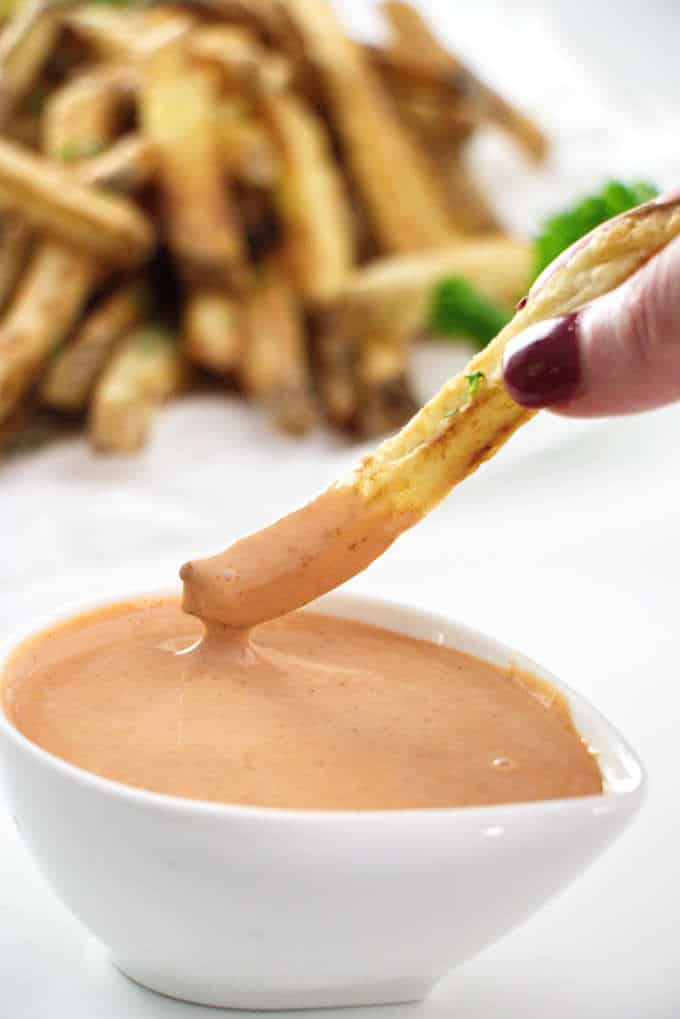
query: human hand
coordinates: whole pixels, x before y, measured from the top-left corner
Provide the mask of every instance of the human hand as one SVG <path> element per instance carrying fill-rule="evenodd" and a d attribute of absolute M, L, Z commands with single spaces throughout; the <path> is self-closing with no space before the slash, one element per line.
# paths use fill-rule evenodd
<path fill-rule="evenodd" d="M 617 289 L 597 299 L 575 313 L 535 324 L 509 342 L 504 359 L 504 382 L 513 399 L 528 407 L 547 407 L 561 414 L 583 417 L 625 414 L 658 407 L 680 399 L 680 238 L 676 238 Z M 570 256 L 567 251 L 559 261 Z"/>

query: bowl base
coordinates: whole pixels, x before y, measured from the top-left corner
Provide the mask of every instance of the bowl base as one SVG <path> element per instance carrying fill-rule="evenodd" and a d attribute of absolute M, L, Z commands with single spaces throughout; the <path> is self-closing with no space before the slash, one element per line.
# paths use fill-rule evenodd
<path fill-rule="evenodd" d="M 287 987 L 279 990 L 231 985 L 225 980 L 216 981 L 184 979 L 175 973 L 112 958 L 113 965 L 125 976 L 146 989 L 165 996 L 187 1002 L 219 1008 L 261 1011 L 276 1011 L 321 1008 L 398 1004 L 420 1001 L 431 991 L 431 981 L 398 979 L 373 982 L 366 980 L 341 986 L 325 986 L 298 988 Z"/>

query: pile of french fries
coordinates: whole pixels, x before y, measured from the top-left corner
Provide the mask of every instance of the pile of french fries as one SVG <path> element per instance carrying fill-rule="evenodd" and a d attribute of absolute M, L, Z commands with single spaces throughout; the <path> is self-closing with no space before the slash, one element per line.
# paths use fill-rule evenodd
<path fill-rule="evenodd" d="M 466 148 L 479 127 L 492 123 L 509 134 L 532 161 L 544 158 L 547 141 L 535 124 L 482 82 L 439 43 L 415 8 L 392 0 L 381 4 L 389 38 L 375 47 L 350 40 L 328 0 L 194 0 L 183 2 L 80 3 L 75 0 L 0 0 L 0 294 L 0 452 L 22 448 L 66 427 L 85 427 L 97 450 L 125 452 L 142 447 L 162 402 L 209 379 L 260 404 L 277 428 L 300 435 L 321 421 L 362 436 L 392 431 L 415 410 L 408 381 L 410 346 L 427 327 L 432 289 L 447 276 L 463 276 L 486 296 L 509 307 L 523 293 L 531 270 L 531 245 L 505 234 L 466 164 Z"/>

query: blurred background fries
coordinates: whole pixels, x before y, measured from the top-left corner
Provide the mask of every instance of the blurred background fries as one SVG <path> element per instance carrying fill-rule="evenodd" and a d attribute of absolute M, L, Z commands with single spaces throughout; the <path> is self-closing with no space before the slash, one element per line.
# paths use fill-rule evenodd
<path fill-rule="evenodd" d="M 541 161 L 548 149 L 544 132 L 443 47 L 416 9 L 401 1 L 381 4 L 387 41 L 375 46 L 350 39 L 327 0 L 199 0 L 180 2 L 79 3 L 74 0 L 3 0 L 0 48 L 0 452 L 25 448 L 27 436 L 83 426 L 98 451 L 132 452 L 146 442 L 154 415 L 164 401 L 193 385 L 223 386 L 262 406 L 273 427 L 299 435 L 323 421 L 359 438 L 398 428 L 416 407 L 410 384 L 413 345 L 432 328 L 432 297 L 442 280 L 461 276 L 507 315 L 532 278 L 531 244 L 505 234 L 488 196 L 468 165 L 467 147 L 478 129 L 491 125 L 507 133 L 529 162 Z"/>

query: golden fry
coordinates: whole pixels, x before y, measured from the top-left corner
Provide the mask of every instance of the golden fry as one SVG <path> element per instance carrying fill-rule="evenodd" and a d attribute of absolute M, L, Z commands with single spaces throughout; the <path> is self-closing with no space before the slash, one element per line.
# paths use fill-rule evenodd
<path fill-rule="evenodd" d="M 294 434 L 302 434 L 312 426 L 316 417 L 301 312 L 292 289 L 279 263 L 272 260 L 262 270 L 260 279 L 244 303 L 245 326 L 247 337 L 240 369 L 240 378 L 247 394 L 264 403 L 278 428 Z"/>
<path fill-rule="evenodd" d="M 229 374 L 235 371 L 239 365 L 244 347 L 244 331 L 242 311 L 237 301 L 225 293 L 214 291 L 197 291 L 189 295 L 185 306 L 182 338 L 183 348 L 188 359 L 217 374 Z"/>
<path fill-rule="evenodd" d="M 461 107 L 472 120 L 491 120 L 514 137 L 532 159 L 539 162 L 546 156 L 548 144 L 545 134 L 529 117 L 507 102 L 497 93 L 485 84 L 455 57 L 447 51 L 431 32 L 425 20 L 416 8 L 400 0 L 386 0 L 381 5 L 394 36 L 391 48 L 401 55 L 403 66 L 409 64 L 415 77 L 419 72 L 422 80 L 438 81 L 461 101 Z"/>
<path fill-rule="evenodd" d="M 362 571 L 402 533 L 434 508 L 452 489 L 497 452 L 520 426 L 530 420 L 535 412 L 519 406 L 510 397 L 503 384 L 502 363 L 506 344 L 530 325 L 571 312 L 619 286 L 670 241 L 680 235 L 680 199 L 634 209 L 591 235 L 578 249 L 537 283 L 525 304 L 508 325 L 397 434 L 361 460 L 349 476 L 338 481 L 309 504 L 258 533 L 246 537 L 218 556 L 189 563 L 183 569 L 185 610 L 231 627 L 247 627 L 298 608 Z M 225 570 L 233 579 L 225 585 Z"/>
<path fill-rule="evenodd" d="M 219 93 L 215 77 L 209 69 L 191 67 L 182 43 L 163 48 L 152 56 L 146 66 L 142 93 L 141 114 L 143 130 L 155 147 L 163 201 L 163 214 L 169 244 L 191 282 L 219 287 L 240 286 L 247 277 L 244 246 L 240 225 L 224 184 L 218 125 Z"/>
<path fill-rule="evenodd" d="M 59 34 L 59 24 L 53 13 L 45 12 L 43 0 L 25 0 L 15 10 L 11 19 L 4 25 L 0 34 L 0 66 L 2 70 L 2 81 L 0 89 L 0 125 L 4 125 L 23 99 L 30 94 L 54 48 Z"/>
<path fill-rule="evenodd" d="M 0 208 L 18 212 L 33 226 L 103 259 L 125 266 L 135 264 L 147 256 L 152 248 L 154 237 L 153 227 L 145 215 L 125 199 L 99 193 L 78 183 L 65 169 L 5 140 L 0 140 Z"/>
<path fill-rule="evenodd" d="M 0 421 L 6 420 L 36 379 L 50 355 L 70 332 L 100 271 L 92 259 L 58 242 L 44 241 L 36 248 L 28 268 L 21 280 L 19 288 L 0 325 Z"/>
<path fill-rule="evenodd" d="M 282 170 L 276 194 L 278 210 L 286 240 L 286 249 L 297 290 L 305 301 L 313 305 L 323 305 L 335 298 L 345 283 L 354 261 L 354 243 L 350 205 L 344 183 L 333 159 L 330 140 L 323 122 L 292 95 L 271 96 L 266 104 L 267 113 L 281 152 Z"/>
<path fill-rule="evenodd" d="M 397 253 L 422 250 L 443 245 L 454 235 L 453 225 L 449 222 L 445 198 L 425 154 L 405 131 L 387 92 L 360 47 L 345 36 L 327 0 L 281 0 L 303 38 L 307 57 L 314 67 L 323 85 L 331 116 L 342 140 L 349 167 L 367 208 L 384 251 Z"/>
<path fill-rule="evenodd" d="M 5 214 L 0 225 L 0 310 L 4 309 L 13 292 L 28 257 L 32 239 L 31 231 L 21 219 Z"/>
<path fill-rule="evenodd" d="M 332 310 L 318 317 L 318 333 L 315 344 L 315 365 L 320 401 L 327 419 L 332 425 L 345 429 L 350 427 L 356 420 L 357 415 L 358 397 L 355 374 L 357 343 L 343 328 L 342 318 Z"/>
<path fill-rule="evenodd" d="M 433 155 L 446 191 L 450 213 L 459 230 L 466 235 L 492 234 L 501 232 L 501 225 L 489 202 L 466 165 L 464 152 L 459 144 L 444 142 Z"/>
<path fill-rule="evenodd" d="M 483 239 L 470 239 L 433 252 L 383 259 L 355 272 L 336 304 L 336 320 L 347 337 L 373 336 L 396 338 L 412 338 L 427 329 L 433 290 L 438 283 L 450 276 L 462 277 L 488 298 L 511 308 L 527 287 L 533 263 L 533 249 L 531 243 L 504 237 L 490 237 Z"/>
<path fill-rule="evenodd" d="M 92 401 L 88 426 L 90 439 L 94 447 L 100 451 L 124 453 L 133 452 L 145 444 L 153 420 L 162 404 L 180 390 L 184 376 L 182 360 L 176 343 L 163 329 L 149 325 L 130 334 L 117 349 L 96 386 Z"/>
<path fill-rule="evenodd" d="M 139 77 L 131 66 L 122 65 L 105 65 L 73 79 L 52 94 L 46 104 L 43 120 L 43 151 L 50 157 L 70 162 L 93 157 L 108 147 L 110 140 L 118 134 L 126 113 L 130 112 Z"/>
<path fill-rule="evenodd" d="M 284 57 L 264 47 L 250 31 L 242 26 L 217 24 L 197 28 L 191 35 L 188 46 L 193 61 L 206 62 L 219 69 L 224 78 L 227 87 L 243 95 L 261 96 L 280 92 L 290 84 L 292 76 L 290 66 Z"/>
<path fill-rule="evenodd" d="M 140 134 L 130 133 L 112 144 L 104 153 L 81 160 L 75 168 L 75 174 L 78 180 L 85 185 L 93 187 L 104 187 L 108 190 L 129 194 L 138 192 L 149 183 L 156 171 L 156 156 L 151 142 Z"/>
<path fill-rule="evenodd" d="M 138 324 L 145 312 L 145 301 L 141 286 L 133 283 L 119 288 L 106 298 L 89 314 L 73 337 L 55 357 L 40 385 L 40 397 L 43 403 L 60 410 L 76 413 L 84 409 L 98 377 L 120 338 Z"/>
<path fill-rule="evenodd" d="M 362 437 L 371 437 L 391 432 L 403 425 L 418 408 L 409 386 L 408 377 L 409 344 L 405 340 L 371 336 L 363 339 L 356 353 L 356 372 L 357 406 L 354 424 L 357 431 Z"/>
<path fill-rule="evenodd" d="M 188 11 L 166 7 L 146 10 L 116 9 L 114 5 L 100 4 L 82 4 L 66 10 L 62 15 L 63 20 L 73 32 L 91 48 L 95 56 L 102 60 L 117 61 L 133 61 L 143 59 L 151 53 L 187 33 L 193 24 L 193 18 Z"/>
<path fill-rule="evenodd" d="M 259 188 L 271 188 L 280 177 L 280 160 L 271 136 L 262 122 L 258 119 L 241 103 L 232 99 L 228 99 L 220 105 L 218 123 L 221 157 L 228 176 L 236 181 Z"/>

